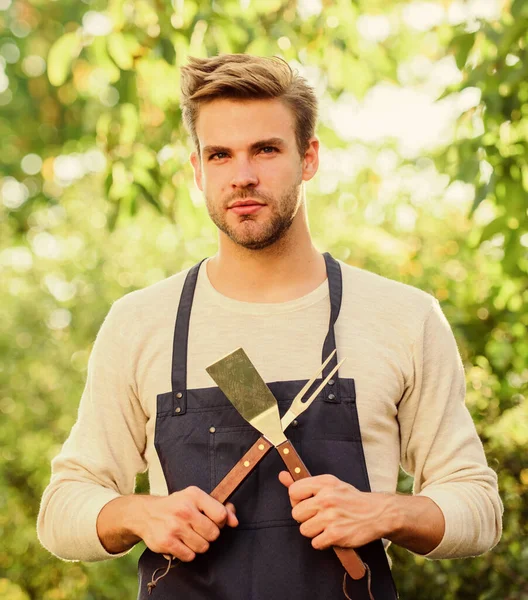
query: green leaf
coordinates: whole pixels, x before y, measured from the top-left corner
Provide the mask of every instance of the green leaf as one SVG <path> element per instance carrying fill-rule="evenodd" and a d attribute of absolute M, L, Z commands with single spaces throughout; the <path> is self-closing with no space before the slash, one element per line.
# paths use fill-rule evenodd
<path fill-rule="evenodd" d="M 173 65 L 175 64 L 176 54 L 174 46 L 171 41 L 166 38 L 162 38 L 159 43 L 161 51 L 162 56 L 168 64 Z"/>
<path fill-rule="evenodd" d="M 477 208 L 488 196 L 492 192 L 494 188 L 495 182 L 495 174 L 492 174 L 489 180 L 486 184 L 478 186 L 476 189 L 475 198 L 472 206 L 470 212 L 471 216 Z"/>
<path fill-rule="evenodd" d="M 455 52 L 455 58 L 458 69 L 464 69 L 467 59 L 475 41 L 475 33 L 464 33 L 454 38 L 452 46 Z"/>
<path fill-rule="evenodd" d="M 528 3 L 524 0 L 514 0 L 511 7 L 511 14 L 515 19 L 522 17 L 528 17 Z"/>
<path fill-rule="evenodd" d="M 109 82 L 114 83 L 118 81 L 120 77 L 121 71 L 110 58 L 105 38 L 103 37 L 96 37 L 90 46 L 89 51 L 92 63 L 103 69 Z"/>
<path fill-rule="evenodd" d="M 480 237 L 479 244 L 485 241 L 490 239 L 499 233 L 503 233 L 507 231 L 506 221 L 504 216 L 500 216 L 489 223 L 485 226 Z"/>
<path fill-rule="evenodd" d="M 158 213 L 163 214 L 163 210 L 160 204 L 154 195 L 140 182 L 136 181 L 135 184 L 142 194 L 146 201 L 154 207 Z"/>
<path fill-rule="evenodd" d="M 112 171 L 112 182 L 107 196 L 112 200 L 117 200 L 126 196 L 130 189 L 132 182 L 124 164 L 118 161 L 113 164 Z"/>
<path fill-rule="evenodd" d="M 465 182 L 470 183 L 475 183 L 477 177 L 479 173 L 480 163 L 477 157 L 471 157 L 473 158 L 468 158 L 461 163 L 460 169 L 457 178 Z"/>
<path fill-rule="evenodd" d="M 59 86 L 65 82 L 70 71 L 72 61 L 79 55 L 82 48 L 82 41 L 79 35 L 75 32 L 70 32 L 62 36 L 52 45 L 48 54 L 47 62 L 48 66 L 48 76 L 52 85 Z"/>
<path fill-rule="evenodd" d="M 159 193 L 159 187 L 157 182 L 150 172 L 138 166 L 134 165 L 131 169 L 134 179 L 134 183 L 141 186 L 143 188 L 150 194 L 154 197 L 157 197 Z"/>
<path fill-rule="evenodd" d="M 119 140 L 119 144 L 126 146 L 132 144 L 136 137 L 139 126 L 139 118 L 136 106 L 130 103 L 121 105 L 120 109 L 121 125 Z"/>
<path fill-rule="evenodd" d="M 132 69 L 133 65 L 133 57 L 126 39 L 122 33 L 111 33 L 107 39 L 108 53 L 120 69 L 127 70 Z"/>

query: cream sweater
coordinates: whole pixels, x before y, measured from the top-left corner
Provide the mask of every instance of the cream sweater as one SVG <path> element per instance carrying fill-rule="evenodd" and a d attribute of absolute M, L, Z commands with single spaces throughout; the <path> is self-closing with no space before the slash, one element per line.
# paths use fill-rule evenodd
<path fill-rule="evenodd" d="M 395 492 L 400 463 L 405 471 L 414 475 L 414 493 L 430 497 L 443 511 L 446 526 L 444 538 L 428 558 L 461 557 L 483 553 L 496 544 L 500 536 L 502 505 L 498 495 L 496 474 L 487 466 L 484 451 L 464 402 L 465 382 L 462 364 L 452 332 L 436 300 L 420 290 L 341 263 L 343 274 L 343 301 L 335 332 L 339 357 L 348 357 L 341 370 L 342 377 L 355 379 L 358 412 L 371 490 Z M 96 534 L 96 519 L 104 504 L 120 495 L 133 493 L 136 474 L 148 469 L 151 494 L 167 495 L 167 487 L 154 446 L 157 395 L 171 390 L 172 339 L 176 313 L 186 271 L 146 288 L 127 295 L 113 305 L 97 337 L 89 363 L 87 382 L 75 424 L 59 455 L 53 460 L 51 481 L 44 493 L 38 520 L 38 535 L 43 545 L 62 559 L 94 561 L 115 557 L 104 550 Z M 320 364 L 322 347 L 327 330 L 330 312 L 327 281 L 304 297 L 280 304 L 248 303 L 228 299 L 212 288 L 203 264 L 198 279 L 189 331 L 188 388 L 214 386 L 204 368 L 241 345 L 266 381 L 308 379 Z"/>

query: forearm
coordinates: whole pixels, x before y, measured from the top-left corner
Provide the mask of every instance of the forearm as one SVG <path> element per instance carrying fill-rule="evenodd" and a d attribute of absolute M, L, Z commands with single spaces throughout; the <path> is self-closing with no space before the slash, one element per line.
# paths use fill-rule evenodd
<path fill-rule="evenodd" d="M 387 494 L 387 508 L 385 514 L 385 526 L 386 532 L 383 537 L 398 545 L 418 554 L 426 555 L 436 548 L 440 543 L 443 537 L 445 529 L 445 522 L 443 513 L 434 501 L 427 497 L 398 494 Z"/>
<path fill-rule="evenodd" d="M 96 525 L 98 537 L 106 551 L 112 554 L 118 554 L 128 550 L 141 540 L 139 533 L 141 529 L 142 516 L 144 512 L 144 505 L 147 497 L 139 495 L 127 495 L 115 499 L 111 501 L 103 507 L 98 516 Z"/>

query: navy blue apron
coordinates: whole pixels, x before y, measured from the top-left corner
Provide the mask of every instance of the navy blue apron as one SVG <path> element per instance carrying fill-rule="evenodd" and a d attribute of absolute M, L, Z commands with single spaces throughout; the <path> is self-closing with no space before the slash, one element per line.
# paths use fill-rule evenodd
<path fill-rule="evenodd" d="M 291 507 L 287 491 L 278 480 L 278 473 L 286 467 L 273 449 L 230 499 L 236 507 L 239 526 L 233 529 L 226 526 L 205 554 L 198 554 L 193 562 L 177 564 L 159 581 L 149 597 L 147 587 L 156 569 L 167 567 L 167 559 L 146 549 L 139 561 L 139 600 L 304 600 L 315 598 L 326 600 L 343 598 L 343 567 L 332 550 L 314 550 L 309 540 L 300 534 L 298 524 L 291 517 Z M 259 437 L 259 433 L 246 422 L 217 387 L 187 389 L 187 345 L 191 310 L 200 263 L 189 271 L 182 292 L 177 315 L 173 344 L 172 391 L 158 395 L 155 445 L 170 493 L 194 485 L 210 493 Z M 334 377 L 308 409 L 285 432 L 313 475 L 329 473 L 365 492 L 370 490 L 358 419 L 354 380 Z M 372 572 L 371 590 L 375 600 L 395 600 L 397 595 L 382 542 L 378 540 L 357 550 Z M 323 361 L 336 347 L 334 326 L 340 311 L 342 292 L 341 267 L 329 254 L 325 254 L 331 305 L 329 329 L 322 350 Z M 307 380 L 273 382 L 268 384 L 278 402 L 282 416 Z M 366 577 L 356 582 L 347 577 L 347 594 L 354 600 L 369 600 Z M 325 369 L 323 379 L 337 363 L 337 354 Z"/>

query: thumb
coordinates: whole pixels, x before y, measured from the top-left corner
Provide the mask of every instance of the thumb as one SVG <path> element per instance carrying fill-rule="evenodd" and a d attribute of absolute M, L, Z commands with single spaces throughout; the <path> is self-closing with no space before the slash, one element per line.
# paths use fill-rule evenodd
<path fill-rule="evenodd" d="M 289 472 L 285 471 L 281 471 L 279 474 L 279 480 L 285 487 L 289 488 L 292 483 L 294 483 L 294 481 L 292 477 Z"/>
<path fill-rule="evenodd" d="M 227 525 L 231 527 L 236 527 L 239 523 L 238 519 L 236 516 L 236 511 L 235 506 L 231 503 L 229 502 L 225 504 L 227 511 Z"/>

